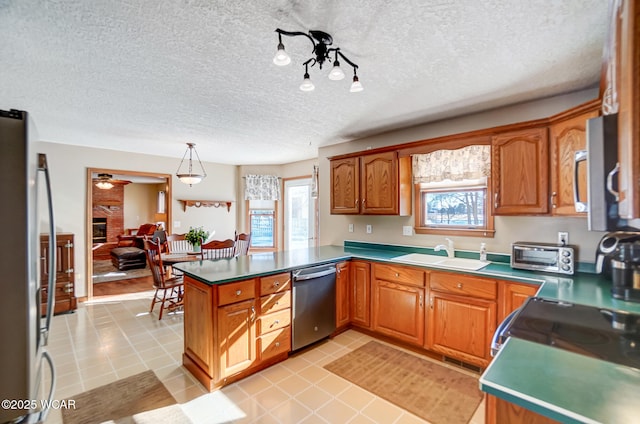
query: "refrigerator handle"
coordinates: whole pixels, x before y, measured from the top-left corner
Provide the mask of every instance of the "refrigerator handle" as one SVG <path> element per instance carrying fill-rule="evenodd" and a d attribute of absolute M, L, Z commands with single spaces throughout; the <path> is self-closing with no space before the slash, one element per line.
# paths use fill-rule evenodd
<path fill-rule="evenodd" d="M 45 403 L 46 407 L 42 409 L 39 415 L 38 422 L 45 422 L 45 421 L 50 410 L 55 390 L 56 379 L 54 363 L 48 351 L 43 351 L 43 358 L 48 364 L 50 369 L 51 375 L 51 384 L 48 396 L 48 401 Z"/>
<path fill-rule="evenodd" d="M 51 319 L 54 310 L 55 302 L 56 258 L 57 243 L 56 240 L 56 231 L 54 219 L 52 193 L 50 181 L 50 175 L 45 154 L 38 154 L 38 170 L 44 172 L 47 197 L 49 218 L 49 236 L 48 269 L 47 310 L 44 327 L 40 329 L 42 338 L 43 346 L 47 346 Z"/>

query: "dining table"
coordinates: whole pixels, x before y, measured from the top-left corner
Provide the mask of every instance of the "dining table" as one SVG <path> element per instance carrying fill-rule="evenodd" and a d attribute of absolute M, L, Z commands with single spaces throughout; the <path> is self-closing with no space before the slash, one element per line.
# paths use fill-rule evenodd
<path fill-rule="evenodd" d="M 161 258 L 164 265 L 171 266 L 181 262 L 187 262 L 201 260 L 202 257 L 200 252 L 178 252 L 174 253 L 162 253 Z"/>
<path fill-rule="evenodd" d="M 168 276 L 175 276 L 173 269 L 173 265 L 183 262 L 197 261 L 202 259 L 202 256 L 200 252 L 177 252 L 175 253 L 162 253 L 161 258 L 163 265 L 167 268 L 167 272 Z M 177 274 L 180 275 L 181 273 Z"/>

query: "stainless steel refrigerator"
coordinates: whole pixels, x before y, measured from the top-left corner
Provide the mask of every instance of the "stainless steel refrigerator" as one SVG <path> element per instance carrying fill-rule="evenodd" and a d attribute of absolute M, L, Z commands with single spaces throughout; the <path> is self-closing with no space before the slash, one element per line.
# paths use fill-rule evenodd
<path fill-rule="evenodd" d="M 0 234 L 0 398 L 0 423 L 35 423 L 45 421 L 48 412 L 47 403 L 53 399 L 55 384 L 55 368 L 46 347 L 53 306 L 55 289 L 47 290 L 47 314 L 41 318 L 41 298 L 42 294 L 41 267 L 44 262 L 48 268 L 49 288 L 55 288 L 56 243 L 49 173 L 46 155 L 34 152 L 31 140 L 36 138 L 27 112 L 15 110 L 6 111 L 0 110 L 0 203 L 0 220 L 2 227 Z M 40 233 L 49 233 L 49 258 L 40 258 Z"/>

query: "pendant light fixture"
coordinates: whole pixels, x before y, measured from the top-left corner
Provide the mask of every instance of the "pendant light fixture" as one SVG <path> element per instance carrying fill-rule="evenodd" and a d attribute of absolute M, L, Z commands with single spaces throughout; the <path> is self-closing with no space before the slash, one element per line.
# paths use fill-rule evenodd
<path fill-rule="evenodd" d="M 359 92 L 364 89 L 358 78 L 356 72 L 359 67 L 340 52 L 340 48 L 334 47 L 330 47 L 333 43 L 332 36 L 322 31 L 315 30 L 311 30 L 307 33 L 295 31 L 293 32 L 276 29 L 279 39 L 276 55 L 273 60 L 274 64 L 281 66 L 287 66 L 291 61 L 291 59 L 285 50 L 282 40 L 282 35 L 289 36 L 305 36 L 312 42 L 313 48 L 312 52 L 314 56 L 304 62 L 305 71 L 302 84 L 300 86 L 301 91 L 313 91 L 315 87 L 309 76 L 308 67 L 317 64 L 321 70 L 325 61 L 332 62 L 331 53 L 334 53 L 333 62 L 333 66 L 328 76 L 330 80 L 338 81 L 345 78 L 345 74 L 340 66 L 339 57 L 353 68 L 354 75 L 350 89 L 350 92 Z"/>
<path fill-rule="evenodd" d="M 188 147 L 184 154 L 177 171 L 176 175 L 181 182 L 190 186 L 200 183 L 206 176 L 206 173 L 195 148 L 195 143 L 186 143 Z M 202 173 L 195 173 L 193 169 L 193 158 L 192 158 L 194 151 Z M 187 154 L 189 155 L 188 164 L 186 171 L 181 173 L 181 169 L 186 158 Z"/>
<path fill-rule="evenodd" d="M 113 175 L 105 173 L 102 173 L 98 174 L 98 180 L 95 184 L 97 188 L 105 190 L 113 188 L 113 183 L 111 182 L 112 176 Z"/>

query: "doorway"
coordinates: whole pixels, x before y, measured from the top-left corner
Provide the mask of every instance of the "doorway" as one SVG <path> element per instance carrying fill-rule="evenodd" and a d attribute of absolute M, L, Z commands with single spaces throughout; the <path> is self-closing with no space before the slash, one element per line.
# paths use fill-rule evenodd
<path fill-rule="evenodd" d="M 142 224 L 156 224 L 165 229 L 171 221 L 171 174 L 166 174 L 96 168 L 88 168 L 87 173 L 86 230 L 86 267 L 87 295 L 89 299 L 99 295 L 121 294 L 152 290 L 152 278 L 145 261 L 141 255 L 134 267 L 118 267 L 111 259 L 110 251 L 118 246 L 119 236 L 134 236 Z"/>
<path fill-rule="evenodd" d="M 318 214 L 317 199 L 312 196 L 312 177 L 302 177 L 284 180 L 284 249 L 287 250 L 299 248 L 313 247 L 317 245 L 318 241 L 317 232 L 317 220 Z"/>

